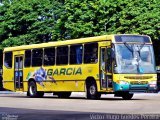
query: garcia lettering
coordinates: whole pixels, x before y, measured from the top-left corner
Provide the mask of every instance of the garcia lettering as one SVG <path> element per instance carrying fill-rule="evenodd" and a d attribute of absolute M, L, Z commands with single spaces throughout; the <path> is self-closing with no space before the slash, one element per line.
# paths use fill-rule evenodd
<path fill-rule="evenodd" d="M 49 76 L 50 76 L 54 75 L 52 76 L 57 75 L 82 75 L 82 71 L 81 67 L 77 68 L 62 68 L 58 69 L 58 68 L 54 70 L 52 69 L 48 69 L 47 74 Z"/>

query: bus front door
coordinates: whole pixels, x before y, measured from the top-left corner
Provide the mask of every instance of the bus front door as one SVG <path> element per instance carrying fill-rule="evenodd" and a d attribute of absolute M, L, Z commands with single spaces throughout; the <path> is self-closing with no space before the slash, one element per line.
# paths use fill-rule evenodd
<path fill-rule="evenodd" d="M 21 56 L 15 56 L 14 59 L 15 57 L 14 62 L 14 80 L 15 90 L 18 90 L 16 91 L 21 90 L 23 89 L 23 57 Z"/>
<path fill-rule="evenodd" d="M 100 60 L 101 58 L 100 65 L 100 77 L 101 89 L 106 88 L 112 88 L 112 63 L 111 52 L 111 48 L 107 48 L 103 47 L 102 46 L 101 51 Z"/>

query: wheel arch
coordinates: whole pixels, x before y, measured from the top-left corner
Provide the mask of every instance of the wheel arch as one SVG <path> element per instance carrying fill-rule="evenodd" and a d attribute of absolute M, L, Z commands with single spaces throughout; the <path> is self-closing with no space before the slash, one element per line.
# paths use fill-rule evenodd
<path fill-rule="evenodd" d="M 92 82 L 90 81 L 96 82 L 95 78 L 91 76 L 90 76 L 86 78 L 85 83 Z"/>
<path fill-rule="evenodd" d="M 32 81 L 36 83 L 35 79 L 34 78 L 30 78 L 28 81 L 28 86 L 31 81 Z"/>

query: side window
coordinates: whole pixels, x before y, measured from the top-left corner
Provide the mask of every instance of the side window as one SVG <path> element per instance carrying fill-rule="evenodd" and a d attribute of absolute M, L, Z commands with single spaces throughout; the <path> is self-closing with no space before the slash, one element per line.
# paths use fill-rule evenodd
<path fill-rule="evenodd" d="M 84 47 L 84 63 L 97 63 L 98 59 L 98 44 L 96 43 L 87 43 L 89 44 L 85 44 Z"/>
<path fill-rule="evenodd" d="M 83 46 L 81 45 L 72 45 L 74 46 L 70 46 L 70 64 L 81 64 L 82 62 L 82 58 Z"/>
<path fill-rule="evenodd" d="M 26 50 L 25 53 L 25 59 L 24 66 L 26 67 L 30 67 L 31 63 L 31 50 Z"/>
<path fill-rule="evenodd" d="M 33 49 L 32 52 L 32 66 L 42 66 L 42 61 L 43 53 L 43 49 Z"/>
<path fill-rule="evenodd" d="M 5 67 L 10 68 L 12 68 L 12 52 L 6 52 L 4 58 L 4 63 Z"/>
<path fill-rule="evenodd" d="M 112 72 L 112 57 L 113 59 L 112 54 L 112 49 L 111 48 L 107 48 L 107 67 L 106 65 L 107 69 L 108 72 Z"/>
<path fill-rule="evenodd" d="M 68 46 L 65 46 L 61 47 L 57 47 L 57 54 L 56 63 L 57 65 L 61 65 L 68 64 Z"/>
<path fill-rule="evenodd" d="M 45 66 L 50 65 L 54 65 L 55 63 L 55 48 L 53 47 L 51 48 L 45 48 L 44 51 L 44 64 Z"/>

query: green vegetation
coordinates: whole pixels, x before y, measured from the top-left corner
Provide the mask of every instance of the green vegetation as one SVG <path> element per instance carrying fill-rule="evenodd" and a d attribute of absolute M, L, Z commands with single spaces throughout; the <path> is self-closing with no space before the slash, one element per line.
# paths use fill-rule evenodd
<path fill-rule="evenodd" d="M 51 41 L 52 37 L 52 33 L 56 27 L 56 23 L 58 18 L 62 12 L 61 11 L 61 4 L 57 1 L 51 2 L 51 0 L 12 0 L 9 4 L 8 0 L 4 1 L 2 6 L 0 6 L 0 41 L 2 46 L 0 47 L 12 46 L 26 44 L 38 43 Z M 54 40 L 56 40 L 56 38 L 53 39 Z M 55 31 L 58 32 L 58 31 L 59 30 Z"/>
<path fill-rule="evenodd" d="M 135 0 L 137 1 L 129 0 L 65 0 L 28 0 L 3 0 L 3 4 L 0 5 L 0 40 L 1 44 L 0 49 L 2 49 L 7 46 L 13 46 L 25 44 L 29 44 L 61 40 L 69 39 L 73 38 L 77 38 L 107 34 L 128 34 L 132 33 L 137 34 L 145 34 L 150 35 L 153 41 L 159 40 L 160 32 L 160 0 Z"/>

